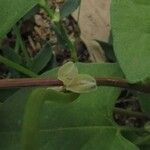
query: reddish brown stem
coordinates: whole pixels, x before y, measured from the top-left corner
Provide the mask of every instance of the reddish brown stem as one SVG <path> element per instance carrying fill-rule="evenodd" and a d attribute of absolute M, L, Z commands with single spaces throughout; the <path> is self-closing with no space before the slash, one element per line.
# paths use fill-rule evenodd
<path fill-rule="evenodd" d="M 128 89 L 142 92 L 146 93 L 150 93 L 150 84 L 135 83 L 133 84 L 128 82 L 128 81 L 124 79 L 108 78 L 96 78 L 97 84 L 98 86 L 102 85 L 100 86 L 107 86 L 118 87 Z"/>
<path fill-rule="evenodd" d="M 45 78 L 46 79 L 32 78 L 25 78 L 21 79 L 1 79 L 0 82 L 0 88 L 12 88 L 23 87 L 40 86 L 63 86 L 63 82 L 62 82 L 59 80 L 55 79 L 51 79 Z M 150 85 L 148 84 L 146 84 L 148 85 L 139 83 L 133 84 L 129 83 L 125 80 L 123 79 L 107 78 L 96 78 L 97 85 L 100 86 L 107 86 L 123 88 L 128 89 L 134 90 L 146 93 L 150 93 Z"/>
<path fill-rule="evenodd" d="M 11 88 L 15 87 L 13 88 L 18 87 L 23 87 L 38 86 L 62 86 L 63 84 L 64 83 L 59 80 L 53 79 L 46 79 L 30 78 L 24 78 L 22 79 L 4 79 L 0 80 L 0 88 L 10 88 L 11 86 Z"/>

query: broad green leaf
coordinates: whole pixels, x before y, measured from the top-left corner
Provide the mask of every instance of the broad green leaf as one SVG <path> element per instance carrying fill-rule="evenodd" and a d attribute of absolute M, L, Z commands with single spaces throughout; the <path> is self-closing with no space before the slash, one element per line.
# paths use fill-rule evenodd
<path fill-rule="evenodd" d="M 46 145 L 42 148 L 44 149 L 45 147 L 45 150 L 50 148 L 54 150 L 60 150 L 58 149 L 65 150 L 102 150 L 100 149 L 109 150 L 139 150 L 137 147 L 125 139 L 119 134 L 117 134 L 116 130 L 112 128 L 102 127 L 78 127 L 74 128 L 60 129 L 58 129 L 51 131 L 50 131 L 53 137 L 54 138 L 49 138 L 49 142 L 47 143 L 44 144 Z M 55 140 L 59 138 L 59 140 Z M 45 138 L 44 135 L 43 138 Z"/>
<path fill-rule="evenodd" d="M 72 103 L 68 104 L 60 104 L 48 101 L 44 105 L 40 117 L 40 125 L 39 142 L 37 143 L 39 150 L 50 150 L 48 149 L 57 150 L 97 150 L 101 149 L 110 150 L 139 150 L 136 146 L 121 136 L 122 135 L 118 132 L 118 128 L 114 122 L 112 116 L 114 104 L 116 100 L 120 93 L 119 89 L 111 87 L 100 87 L 95 91 L 85 94 L 81 94 L 77 100 Z M 0 150 L 21 150 L 20 137 L 20 131 L 22 127 L 22 120 L 24 112 L 24 108 L 28 97 L 31 92 L 31 89 L 24 88 L 19 91 L 6 101 L 2 106 L 0 110 Z M 122 77 L 122 74 L 119 68 L 116 64 L 78 64 L 79 73 L 86 74 L 90 74 L 91 76 L 110 77 Z M 56 69 L 44 74 L 52 77 L 56 77 L 58 69 Z"/>
<path fill-rule="evenodd" d="M 38 73 L 46 66 L 51 59 L 52 57 L 52 49 L 50 44 L 49 46 L 48 42 L 40 51 L 33 59 L 29 67 L 30 67 L 33 72 Z"/>
<path fill-rule="evenodd" d="M 65 2 L 61 8 L 60 10 L 61 16 L 62 17 L 66 17 L 75 11 L 80 4 L 81 0 L 65 0 Z"/>
<path fill-rule="evenodd" d="M 1 38 L 6 35 L 15 24 L 19 19 L 20 19 L 30 10 L 36 5 L 37 5 L 39 0 L 0 0 L 0 20 L 1 18 L 0 25 L 0 38 Z"/>
<path fill-rule="evenodd" d="M 114 46 L 115 53 L 121 67 L 126 77 L 130 82 L 134 82 L 143 81 L 147 78 L 150 77 L 150 46 L 149 42 L 150 36 L 150 12 L 149 14 L 150 6 L 150 2 L 147 0 L 112 0 L 111 13 L 111 21 L 113 34 Z"/>
<path fill-rule="evenodd" d="M 70 93 L 58 92 L 51 89 L 43 88 L 39 88 L 35 90 L 34 90 L 29 97 L 29 98 L 25 107 L 25 111 L 23 119 L 22 134 L 22 136 L 21 141 L 23 150 L 36 150 L 40 149 L 37 147 L 39 147 L 37 143 L 39 142 L 39 138 L 38 134 L 40 129 L 40 116 L 43 105 L 46 101 L 62 103 L 70 103 L 74 101 L 79 95 L 80 94 Z"/>
<path fill-rule="evenodd" d="M 18 89 L 0 89 L 0 102 L 4 102 L 6 100 L 15 93 Z"/>

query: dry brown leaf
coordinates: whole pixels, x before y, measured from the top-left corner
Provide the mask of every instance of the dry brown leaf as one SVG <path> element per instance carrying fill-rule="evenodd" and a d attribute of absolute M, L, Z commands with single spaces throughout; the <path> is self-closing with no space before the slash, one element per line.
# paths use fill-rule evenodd
<path fill-rule="evenodd" d="M 108 39 L 110 31 L 110 18 L 109 14 L 110 6 L 110 0 L 81 0 L 81 6 L 80 13 L 79 24 L 81 31 L 81 39 L 83 40 L 87 47 L 92 61 L 95 62 L 100 62 L 104 60 L 101 49 L 98 44 L 93 40 L 95 39 L 104 41 L 108 41 Z M 78 20 L 78 10 L 77 10 L 73 13 L 73 17 L 76 19 L 74 20 Z"/>

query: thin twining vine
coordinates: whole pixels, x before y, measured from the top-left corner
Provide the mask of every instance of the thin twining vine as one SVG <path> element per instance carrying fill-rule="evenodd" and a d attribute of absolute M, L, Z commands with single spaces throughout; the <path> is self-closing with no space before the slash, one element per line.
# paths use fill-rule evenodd
<path fill-rule="evenodd" d="M 63 86 L 63 82 L 57 79 L 43 78 L 22 78 L 20 79 L 1 79 L 0 82 L 0 88 L 13 88 L 24 87 L 41 86 Z M 128 89 L 145 93 L 150 93 L 150 84 L 135 83 L 135 84 L 130 83 L 126 80 L 125 79 L 109 78 L 95 78 L 96 80 L 97 86 L 107 86 L 123 88 Z"/>

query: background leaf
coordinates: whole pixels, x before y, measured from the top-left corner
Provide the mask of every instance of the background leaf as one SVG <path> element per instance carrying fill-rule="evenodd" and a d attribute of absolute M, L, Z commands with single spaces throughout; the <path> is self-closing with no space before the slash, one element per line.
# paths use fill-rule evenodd
<path fill-rule="evenodd" d="M 23 61 L 21 57 L 18 53 L 15 52 L 15 50 L 8 46 L 4 47 L 3 46 L 2 51 L 4 56 L 10 60 L 16 63 L 23 65 Z M 20 77 L 20 74 L 15 70 L 11 68 L 9 68 L 9 73 L 11 78 L 19 77 L 18 78 Z"/>
<path fill-rule="evenodd" d="M 138 96 L 140 104 L 142 108 L 143 112 L 149 115 L 150 113 L 150 94 L 139 93 Z"/>
<path fill-rule="evenodd" d="M 75 11 L 80 4 L 81 0 L 65 0 L 65 2 L 61 8 L 60 10 L 61 16 L 62 17 L 66 17 L 72 13 L 74 12 L 72 11 Z"/>
<path fill-rule="evenodd" d="M 4 102 L 6 100 L 15 93 L 18 89 L 0 89 L 0 102 Z"/>
<path fill-rule="evenodd" d="M 0 0 L 0 20 L 1 18 L 0 25 L 0 38 L 1 38 L 7 34 L 10 30 L 21 17 L 22 17 L 30 10 L 36 5 L 37 5 L 39 0 Z"/>
<path fill-rule="evenodd" d="M 2 49 L 3 55 L 7 58 L 11 60 L 16 63 L 21 64 L 22 64 L 22 59 L 20 55 L 15 52 L 15 50 L 10 47 L 5 47 L 3 48 Z"/>
<path fill-rule="evenodd" d="M 116 62 L 116 57 L 114 53 L 113 45 L 109 43 L 102 41 L 96 40 L 96 42 L 98 42 L 102 48 L 104 52 L 106 58 L 108 62 Z"/>
<path fill-rule="evenodd" d="M 81 33 L 80 36 L 87 48 L 88 52 L 90 56 L 90 60 L 93 62 L 98 62 L 100 63 L 106 60 L 104 58 L 103 56 L 102 49 L 99 45 L 100 44 L 96 43 L 94 39 L 100 40 L 103 41 L 108 41 L 108 40 L 110 33 L 110 0 L 82 0 L 81 3 L 80 12 L 80 16 L 78 16 L 79 12 L 79 9 L 76 10 L 73 14 L 74 19 L 76 20 L 80 28 Z"/>
<path fill-rule="evenodd" d="M 33 72 L 38 73 L 46 66 L 51 59 L 52 57 L 52 50 L 51 45 L 47 43 L 33 59 L 29 67 L 30 67 Z"/>
<path fill-rule="evenodd" d="M 150 22 L 150 15 L 149 11 L 150 7 L 150 3 L 147 3 L 147 1 L 143 1 L 140 4 L 140 0 L 112 0 L 111 15 L 112 30 L 113 32 L 114 47 L 115 53 L 121 67 L 126 76 L 127 79 L 131 82 L 135 82 L 142 81 L 149 77 L 150 77 L 150 46 L 149 42 L 150 36 L 149 30 Z"/>

